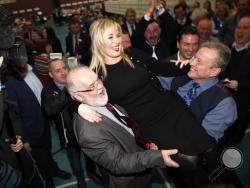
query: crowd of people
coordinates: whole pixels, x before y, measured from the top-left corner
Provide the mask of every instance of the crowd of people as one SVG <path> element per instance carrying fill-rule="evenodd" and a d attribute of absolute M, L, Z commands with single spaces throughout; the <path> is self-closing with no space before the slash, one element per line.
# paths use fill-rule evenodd
<path fill-rule="evenodd" d="M 8 12 L 1 11 L 5 16 L 1 21 L 0 39 L 4 42 L 0 46 L 1 83 L 0 96 L 0 160 L 0 185 L 7 185 L 11 187 L 55 187 L 52 177 L 57 176 L 64 179 L 70 178 L 71 174 L 59 168 L 56 161 L 52 158 L 50 125 L 55 125 L 61 146 L 66 152 L 79 188 L 87 187 L 84 176 L 84 169 L 89 177 L 105 187 L 118 188 L 149 187 L 151 182 L 152 167 L 166 168 L 167 173 L 173 180 L 177 188 L 199 188 L 218 183 L 226 183 L 238 187 L 243 187 L 234 171 L 227 171 L 215 181 L 210 181 L 209 176 L 220 164 L 220 155 L 224 148 L 234 146 L 240 142 L 249 123 L 250 95 L 250 66 L 248 62 L 250 55 L 250 0 L 227 1 L 217 0 L 214 10 L 210 1 L 206 0 L 201 8 L 199 1 L 190 6 L 184 0 L 180 0 L 175 6 L 171 15 L 165 0 L 152 0 L 144 16 L 138 19 L 135 9 L 128 8 L 123 16 L 112 15 L 98 16 L 93 19 L 80 10 L 71 16 L 67 23 L 68 34 L 65 39 L 65 51 L 52 27 L 36 28 L 32 19 L 28 19 L 20 26 Z M 51 59 L 53 53 L 59 53 L 66 58 L 74 58 L 78 65 L 72 65 L 60 58 Z M 85 169 L 81 163 L 81 159 L 84 155 Z"/>

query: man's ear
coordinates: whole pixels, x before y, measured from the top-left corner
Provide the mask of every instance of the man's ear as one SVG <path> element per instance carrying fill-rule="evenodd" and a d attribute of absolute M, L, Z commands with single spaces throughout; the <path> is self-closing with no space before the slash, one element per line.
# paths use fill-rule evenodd
<path fill-rule="evenodd" d="M 53 76 L 51 72 L 49 72 L 49 76 L 53 79 Z"/>
<path fill-rule="evenodd" d="M 213 77 L 217 77 L 221 72 L 221 68 L 217 68 L 219 67 L 215 68 L 212 68 L 211 71 L 210 76 Z"/>
<path fill-rule="evenodd" d="M 179 41 L 177 39 L 177 47 L 179 50 Z"/>
<path fill-rule="evenodd" d="M 75 93 L 74 95 L 73 93 L 73 98 L 78 101 L 82 103 L 84 102 L 84 97 L 81 95 L 77 93 Z"/>

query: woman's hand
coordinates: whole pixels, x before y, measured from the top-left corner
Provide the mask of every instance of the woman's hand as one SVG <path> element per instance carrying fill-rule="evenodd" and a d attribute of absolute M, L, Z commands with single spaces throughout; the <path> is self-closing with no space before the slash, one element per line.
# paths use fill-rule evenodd
<path fill-rule="evenodd" d="M 96 122 L 100 122 L 102 120 L 101 118 L 101 114 L 98 113 L 95 108 L 86 104 L 80 104 L 80 106 L 78 108 L 78 114 L 83 118 L 92 123 Z"/>

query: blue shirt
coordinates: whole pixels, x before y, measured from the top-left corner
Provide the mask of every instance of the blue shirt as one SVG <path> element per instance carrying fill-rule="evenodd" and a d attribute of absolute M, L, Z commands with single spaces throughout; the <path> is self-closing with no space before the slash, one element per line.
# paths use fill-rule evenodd
<path fill-rule="evenodd" d="M 226 97 L 228 98 L 223 99 L 214 109 L 208 112 L 202 121 L 202 125 L 208 134 L 214 138 L 218 141 L 218 139 L 224 136 L 224 132 L 228 127 L 232 125 L 237 118 L 237 107 L 235 102 L 233 98 L 231 97 Z M 201 83 L 199 83 L 200 87 L 196 90 L 197 97 L 198 96 L 204 91 L 216 84 L 220 81 L 216 78 L 214 79 L 205 81 Z M 177 92 L 180 96 L 180 97 L 184 98 L 190 88 L 192 88 L 193 80 L 192 80 L 183 86 L 178 88 Z M 160 77 L 159 75 L 158 79 L 160 80 L 161 84 L 164 89 L 169 90 L 171 89 L 171 84 L 174 77 Z"/>

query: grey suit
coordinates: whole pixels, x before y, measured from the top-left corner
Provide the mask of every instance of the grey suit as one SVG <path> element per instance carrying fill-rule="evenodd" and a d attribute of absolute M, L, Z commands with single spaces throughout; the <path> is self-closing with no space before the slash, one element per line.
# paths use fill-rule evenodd
<path fill-rule="evenodd" d="M 98 123 L 91 123 L 83 119 L 77 114 L 74 115 L 74 128 L 76 137 L 83 152 L 96 162 L 100 168 L 104 181 L 105 187 L 114 188 L 139 188 L 149 187 L 151 172 L 150 168 L 155 167 L 165 167 L 165 165 L 161 153 L 161 151 L 149 150 L 144 151 L 141 147 L 137 145 L 133 136 L 126 130 L 110 119 L 103 115 L 102 118 L 102 122 Z"/>

